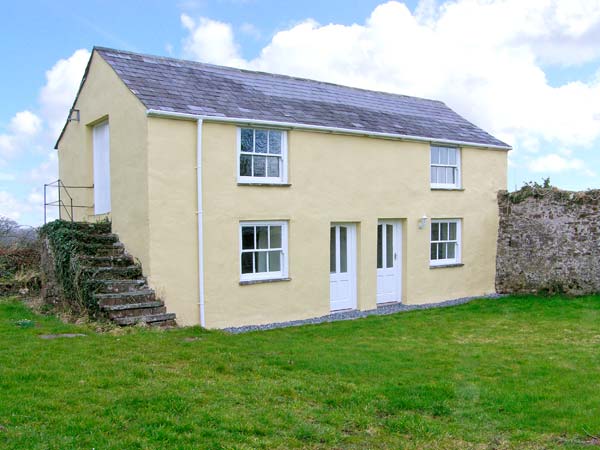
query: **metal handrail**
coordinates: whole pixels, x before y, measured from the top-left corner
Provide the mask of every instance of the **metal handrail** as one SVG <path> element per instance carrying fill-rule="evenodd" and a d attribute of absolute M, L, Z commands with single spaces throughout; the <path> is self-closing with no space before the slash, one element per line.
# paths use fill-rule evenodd
<path fill-rule="evenodd" d="M 63 208 L 72 223 L 74 220 L 74 208 L 91 208 L 91 206 L 83 205 L 77 205 L 73 204 L 73 199 L 68 190 L 69 189 L 93 189 L 94 186 L 68 186 L 63 183 L 61 179 L 59 179 L 50 183 L 44 184 L 44 224 L 47 223 L 47 208 L 50 206 L 59 208 L 59 220 L 62 216 L 61 211 L 62 213 Z M 58 189 L 58 199 L 50 202 L 47 201 L 47 188 L 54 188 Z M 61 197 L 61 192 L 63 189 L 68 198 L 66 204 Z"/>

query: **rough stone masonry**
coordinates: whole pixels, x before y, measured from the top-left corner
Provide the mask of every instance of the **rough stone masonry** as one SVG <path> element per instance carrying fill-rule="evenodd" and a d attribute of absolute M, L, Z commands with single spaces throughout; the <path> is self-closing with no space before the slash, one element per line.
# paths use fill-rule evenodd
<path fill-rule="evenodd" d="M 571 192 L 550 188 L 527 186 L 513 194 L 502 190 L 498 195 L 500 217 L 497 256 L 496 288 L 498 293 L 561 293 L 569 295 L 582 295 L 600 292 L 600 189 L 581 192 Z"/>

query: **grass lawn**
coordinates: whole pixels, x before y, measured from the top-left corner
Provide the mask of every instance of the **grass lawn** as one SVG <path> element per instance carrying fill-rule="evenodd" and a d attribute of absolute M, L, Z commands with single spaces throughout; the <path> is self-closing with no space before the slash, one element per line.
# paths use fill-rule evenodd
<path fill-rule="evenodd" d="M 138 329 L 122 334 L 97 334 L 84 326 L 66 325 L 52 317 L 37 316 L 15 299 L 0 299 L 0 449 L 93 449 L 302 448 L 408 448 L 461 449 L 584 448 L 593 441 L 589 436 L 600 435 L 600 296 L 574 299 L 524 297 L 477 301 L 453 308 L 410 312 L 391 316 L 236 335 L 191 328 L 166 331 Z M 38 335 L 52 333 L 86 333 L 86 338 L 43 340 Z M 34 327 L 16 323 L 23 319 L 34 320 Z"/>

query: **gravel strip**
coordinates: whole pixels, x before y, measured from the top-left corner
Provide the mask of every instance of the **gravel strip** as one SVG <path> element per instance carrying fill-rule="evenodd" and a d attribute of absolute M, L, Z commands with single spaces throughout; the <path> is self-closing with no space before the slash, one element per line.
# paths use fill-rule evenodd
<path fill-rule="evenodd" d="M 338 312 L 319 317 L 308 319 L 259 325 L 250 325 L 246 326 L 225 328 L 223 331 L 236 334 L 254 331 L 259 331 L 311 324 L 315 324 L 357 319 L 375 315 L 388 315 L 403 312 L 448 307 L 464 304 L 476 299 L 497 299 L 505 296 L 501 294 L 490 294 L 490 295 L 466 297 L 435 303 L 416 305 L 404 305 L 400 303 L 396 303 L 380 306 L 375 309 L 364 311 L 354 310 Z"/>

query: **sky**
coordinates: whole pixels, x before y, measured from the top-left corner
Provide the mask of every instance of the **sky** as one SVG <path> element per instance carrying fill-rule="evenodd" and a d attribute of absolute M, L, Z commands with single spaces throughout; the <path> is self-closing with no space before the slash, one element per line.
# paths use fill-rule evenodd
<path fill-rule="evenodd" d="M 0 18 L 0 54 L 2 58 L 0 77 L 0 214 L 29 225 L 39 225 L 43 220 L 43 184 L 57 179 L 57 153 L 53 148 L 73 100 L 93 45 L 305 77 L 365 88 L 441 100 L 469 120 L 514 147 L 509 154 L 508 188 L 512 190 L 527 182 L 549 177 L 553 185 L 570 190 L 600 188 L 600 0 L 414 0 L 410 1 L 332 0 L 273 1 L 261 0 L 101 1 L 72 2 L 41 0 L 3 3 Z"/>

